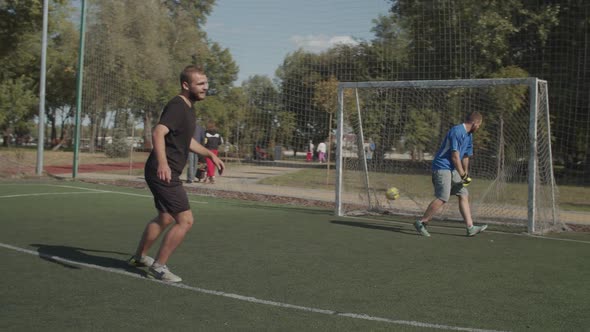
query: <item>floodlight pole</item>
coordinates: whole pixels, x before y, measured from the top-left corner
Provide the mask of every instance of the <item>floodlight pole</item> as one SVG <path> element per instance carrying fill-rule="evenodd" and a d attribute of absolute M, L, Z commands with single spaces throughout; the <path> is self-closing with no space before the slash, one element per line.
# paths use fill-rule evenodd
<path fill-rule="evenodd" d="M 80 134 L 80 122 L 82 103 L 82 93 L 84 61 L 85 35 L 85 21 L 86 11 L 85 0 L 81 0 L 81 11 L 80 34 L 79 49 L 77 82 L 76 101 L 75 123 L 74 146 L 74 151 L 72 175 L 74 179 L 77 177 L 78 169 Z"/>
<path fill-rule="evenodd" d="M 42 175 L 43 169 L 44 138 L 45 114 L 46 76 L 47 39 L 48 31 L 48 0 L 44 0 L 43 5 L 43 18 L 42 41 L 41 58 L 40 81 L 40 93 L 38 123 L 37 157 L 36 170 L 36 175 Z"/>

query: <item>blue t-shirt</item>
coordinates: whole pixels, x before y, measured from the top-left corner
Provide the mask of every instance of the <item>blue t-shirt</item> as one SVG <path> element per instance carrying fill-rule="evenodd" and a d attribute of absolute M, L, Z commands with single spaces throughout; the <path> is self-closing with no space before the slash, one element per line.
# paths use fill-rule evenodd
<path fill-rule="evenodd" d="M 473 155 L 472 134 L 466 131 L 464 124 L 459 124 L 450 129 L 442 143 L 440 148 L 436 154 L 432 164 L 432 170 L 452 170 L 455 168 L 452 162 L 451 157 L 452 151 L 458 151 L 461 159 L 466 156 L 469 157 Z"/>

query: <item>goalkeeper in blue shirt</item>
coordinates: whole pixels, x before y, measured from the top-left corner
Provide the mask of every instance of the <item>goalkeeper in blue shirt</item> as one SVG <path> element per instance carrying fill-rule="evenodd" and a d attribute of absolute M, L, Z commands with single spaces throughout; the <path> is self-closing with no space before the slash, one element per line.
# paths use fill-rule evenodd
<path fill-rule="evenodd" d="M 478 112 L 471 112 L 464 123 L 454 126 L 450 129 L 443 141 L 440 148 L 436 154 L 432 163 L 432 180 L 434 187 L 434 192 L 435 198 L 429 205 L 422 218 L 415 222 L 415 227 L 419 234 L 423 236 L 430 236 L 427 227 L 433 216 L 449 199 L 451 195 L 456 195 L 458 198 L 460 212 L 465 222 L 467 229 L 467 236 L 473 236 L 485 230 L 488 225 L 474 226 L 471 214 L 467 187 L 472 181 L 468 173 L 469 163 L 469 159 L 473 154 L 473 143 L 472 136 L 480 127 L 482 123 L 482 115 Z"/>

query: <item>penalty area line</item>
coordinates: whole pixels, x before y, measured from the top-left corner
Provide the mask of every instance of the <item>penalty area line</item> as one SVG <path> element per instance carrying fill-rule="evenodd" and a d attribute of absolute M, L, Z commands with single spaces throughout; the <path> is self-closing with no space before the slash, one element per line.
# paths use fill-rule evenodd
<path fill-rule="evenodd" d="M 103 192 L 95 192 L 81 191 L 79 192 L 62 192 L 42 193 L 34 193 L 24 194 L 4 195 L 0 196 L 0 199 L 7 198 L 31 197 L 40 196 L 64 195 L 73 194 L 99 194 Z"/>
<path fill-rule="evenodd" d="M 74 186 L 60 185 L 49 185 L 55 187 L 68 188 L 72 188 L 86 190 L 95 192 L 100 193 L 110 193 L 123 195 L 139 197 L 152 198 L 154 197 L 151 195 L 139 194 L 123 192 L 107 190 L 103 190 L 90 188 L 78 187 Z M 189 202 L 193 203 L 202 204 L 208 204 L 208 202 L 199 201 L 191 200 L 189 198 Z"/>
<path fill-rule="evenodd" d="M 18 252 L 56 261 L 108 272 L 157 283 L 161 285 L 183 289 L 199 293 L 224 297 L 246 302 L 302 311 L 320 314 L 386 323 L 397 325 L 438 329 L 445 330 L 475 332 L 501 332 L 497 330 L 493 330 L 428 323 L 416 321 L 402 320 L 372 316 L 364 314 L 340 312 L 328 309 L 323 309 L 261 299 L 254 297 L 220 291 L 206 289 L 192 286 L 180 283 L 167 283 L 162 281 L 146 278 L 138 274 L 112 268 L 76 261 L 31 250 L 3 243 L 0 242 L 0 247 Z"/>

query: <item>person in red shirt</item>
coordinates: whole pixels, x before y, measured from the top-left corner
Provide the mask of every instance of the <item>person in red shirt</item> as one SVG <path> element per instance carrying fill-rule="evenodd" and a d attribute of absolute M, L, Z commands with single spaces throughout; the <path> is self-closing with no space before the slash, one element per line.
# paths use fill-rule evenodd
<path fill-rule="evenodd" d="M 209 122 L 207 125 L 207 129 L 205 133 L 205 142 L 204 146 L 215 155 L 217 156 L 219 151 L 219 146 L 224 143 L 222 136 L 220 135 L 214 122 Z M 215 183 L 215 166 L 213 160 L 210 158 L 206 158 L 207 168 L 207 177 L 204 182 Z"/>

